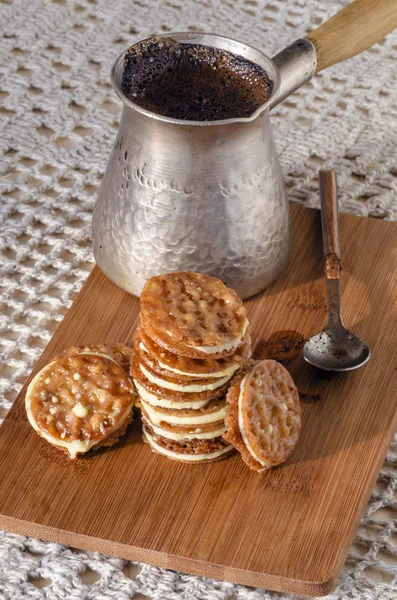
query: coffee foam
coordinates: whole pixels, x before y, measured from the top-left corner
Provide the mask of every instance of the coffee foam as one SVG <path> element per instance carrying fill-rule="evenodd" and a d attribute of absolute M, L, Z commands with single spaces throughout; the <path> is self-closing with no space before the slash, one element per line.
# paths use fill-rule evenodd
<path fill-rule="evenodd" d="M 129 49 L 126 54 L 122 84 L 122 90 L 133 102 L 154 113 L 169 117 L 188 120 L 207 121 L 248 117 L 270 97 L 273 87 L 273 83 L 263 68 L 243 57 L 221 49 L 197 44 L 180 43 L 170 38 L 153 37 L 136 44 Z"/>

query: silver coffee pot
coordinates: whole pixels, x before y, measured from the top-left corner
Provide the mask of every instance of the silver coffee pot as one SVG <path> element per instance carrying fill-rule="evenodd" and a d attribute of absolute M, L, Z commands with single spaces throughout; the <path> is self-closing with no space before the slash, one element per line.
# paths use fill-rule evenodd
<path fill-rule="evenodd" d="M 244 299 L 266 288 L 279 277 L 288 262 L 291 236 L 288 203 L 269 118 L 270 110 L 324 68 L 353 56 L 374 44 L 397 25 L 396 1 L 356 0 L 305 38 L 296 41 L 272 59 L 247 44 L 217 35 L 198 33 L 175 33 L 166 35 L 179 42 L 216 47 L 241 56 L 263 67 L 274 84 L 271 97 L 249 117 L 214 121 L 186 121 L 155 114 L 137 105 L 124 95 L 121 85 L 126 51 L 119 57 L 113 67 L 111 77 L 114 89 L 123 102 L 121 122 L 100 190 L 93 217 L 93 245 L 95 260 L 105 275 L 123 289 L 138 296 L 146 280 L 153 275 L 176 270 L 203 272 L 218 277 Z"/>

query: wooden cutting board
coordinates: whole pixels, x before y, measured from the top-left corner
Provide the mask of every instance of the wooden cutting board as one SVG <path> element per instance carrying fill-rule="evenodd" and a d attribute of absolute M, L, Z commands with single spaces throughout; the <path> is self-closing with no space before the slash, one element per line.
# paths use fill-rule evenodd
<path fill-rule="evenodd" d="M 302 436 L 296 453 L 285 465 L 261 475 L 249 471 L 238 455 L 220 462 L 204 465 L 182 465 L 155 454 L 141 440 L 139 422 L 134 423 L 119 444 L 72 463 L 65 456 L 38 437 L 27 422 L 24 409 L 25 386 L 0 429 L 0 527 L 14 532 L 194 574 L 292 593 L 317 596 L 328 593 L 334 586 L 397 424 L 396 347 L 396 260 L 397 224 L 341 215 L 343 307 L 346 325 L 369 343 L 373 352 L 370 362 L 360 370 L 349 374 L 322 374 L 303 362 L 300 341 L 322 328 L 326 319 L 325 286 L 322 275 L 322 248 L 319 212 L 293 206 L 293 254 L 285 275 L 267 291 L 246 302 L 256 358 L 276 357 L 288 367 L 300 389 L 303 412 Z M 130 343 L 137 321 L 140 302 L 111 283 L 95 268 L 35 368 L 42 368 L 56 352 L 73 344 L 122 341 Z"/>

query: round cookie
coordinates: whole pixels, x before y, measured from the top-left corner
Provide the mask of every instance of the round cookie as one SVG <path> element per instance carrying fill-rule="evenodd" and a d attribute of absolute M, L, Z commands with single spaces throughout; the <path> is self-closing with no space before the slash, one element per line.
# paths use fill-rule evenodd
<path fill-rule="evenodd" d="M 143 426 L 143 437 L 144 441 L 148 442 L 152 450 L 157 453 L 164 455 L 173 460 L 184 462 L 191 462 L 198 463 L 211 462 L 225 458 L 235 450 L 231 444 L 227 444 L 221 437 L 216 438 L 212 440 L 193 440 L 181 442 L 176 442 L 156 435 L 150 427 Z"/>
<path fill-rule="evenodd" d="M 212 392 L 216 392 L 217 389 L 227 384 L 232 375 L 228 375 L 221 378 L 193 379 L 180 381 L 171 374 L 171 376 L 160 375 L 153 370 L 148 364 L 140 360 L 139 361 L 139 368 L 146 379 L 156 386 L 170 390 L 172 392 L 193 393 Z"/>
<path fill-rule="evenodd" d="M 244 367 L 237 377 L 233 379 L 226 398 L 228 409 L 225 421 L 226 430 L 223 436 L 225 440 L 233 444 L 241 454 L 243 459 L 252 470 L 262 471 L 285 462 L 292 453 L 297 445 L 301 428 L 300 404 L 298 391 L 288 371 L 280 364 L 273 360 L 264 360 L 253 364 L 253 361 Z"/>
<path fill-rule="evenodd" d="M 85 346 L 72 346 L 55 357 L 56 358 L 89 352 L 108 356 L 118 363 L 128 375 L 132 351 L 132 349 L 122 343 L 109 344 L 103 343 Z"/>
<path fill-rule="evenodd" d="M 140 336 L 136 334 L 134 338 L 134 344 L 133 353 L 137 356 L 139 364 L 151 370 L 156 376 L 169 378 L 173 378 L 176 383 L 189 382 L 193 379 L 190 374 L 178 374 L 162 367 L 153 355 L 148 352 L 146 347 L 143 343 Z M 205 377 L 208 378 L 207 374 Z"/>
<path fill-rule="evenodd" d="M 67 350 L 64 356 L 53 361 L 41 370 L 33 379 L 28 387 L 25 399 L 26 410 L 29 421 L 38 434 L 53 445 L 69 453 L 71 458 L 103 445 L 112 445 L 125 431 L 128 424 L 132 419 L 132 410 L 134 398 L 133 385 L 119 364 L 109 357 L 97 354 L 83 353 L 67 355 Z"/>
<path fill-rule="evenodd" d="M 153 404 L 166 406 L 168 404 L 189 403 L 190 406 L 199 408 L 212 399 L 221 397 L 226 393 L 228 386 L 228 381 L 213 390 L 209 390 L 198 392 L 187 392 L 170 390 L 155 384 L 148 379 L 141 370 L 138 356 L 134 352 L 131 359 L 131 374 L 139 394 L 145 399 Z M 153 398 L 149 400 L 149 394 Z"/>
<path fill-rule="evenodd" d="M 134 351 L 138 354 L 141 361 L 147 364 L 156 372 L 161 375 L 172 376 L 177 380 L 181 381 L 197 378 L 220 378 L 228 375 L 232 375 L 250 358 L 251 352 L 251 339 L 249 334 L 247 333 L 233 355 L 219 359 L 209 358 L 198 359 L 181 356 L 172 353 L 160 346 L 144 333 L 143 329 L 139 327 L 135 334 L 134 341 Z"/>
<path fill-rule="evenodd" d="M 254 459 L 247 449 L 242 438 L 239 428 L 238 421 L 238 402 L 240 391 L 240 385 L 242 380 L 245 376 L 255 365 L 255 361 L 251 360 L 244 365 L 239 373 L 232 378 L 226 397 L 227 407 L 225 421 L 225 431 L 223 434 L 223 438 L 234 446 L 241 455 L 244 461 L 251 469 L 260 471 L 262 468 L 259 462 Z"/>
<path fill-rule="evenodd" d="M 248 324 L 243 303 L 234 290 L 227 288 L 220 280 L 207 275 L 188 272 L 175 272 L 150 278 L 146 283 L 140 297 L 141 309 L 140 319 L 142 327 L 146 334 L 161 346 L 176 354 L 196 358 L 205 358 L 209 356 L 215 358 L 232 355 L 240 344 L 245 334 Z"/>
<path fill-rule="evenodd" d="M 152 423 L 145 413 L 144 409 L 141 412 L 142 423 L 150 426 L 156 434 L 171 440 L 179 441 L 187 439 L 209 439 L 221 436 L 225 430 L 224 420 L 219 421 L 214 423 L 210 423 L 201 425 L 197 424 L 193 426 L 174 425 L 166 422 L 161 422 L 161 427 Z"/>
<path fill-rule="evenodd" d="M 193 428 L 210 424 L 214 427 L 218 427 L 220 422 L 224 421 L 226 414 L 226 403 L 225 399 L 216 399 L 209 402 L 205 407 L 198 409 L 184 408 L 186 409 L 173 408 L 168 408 L 154 407 L 149 404 L 140 398 L 138 405 L 142 412 L 146 420 L 155 425 L 162 427 L 167 423 L 175 427 L 179 426 Z"/>

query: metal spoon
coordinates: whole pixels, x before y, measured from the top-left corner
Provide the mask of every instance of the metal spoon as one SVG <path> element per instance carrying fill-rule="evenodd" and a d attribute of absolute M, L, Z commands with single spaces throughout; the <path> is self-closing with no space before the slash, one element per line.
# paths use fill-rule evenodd
<path fill-rule="evenodd" d="M 360 339 L 344 327 L 341 315 L 340 247 L 339 240 L 338 213 L 338 206 L 336 190 L 336 171 L 320 171 L 320 190 L 323 245 L 325 260 L 325 274 L 327 287 L 328 307 L 328 323 L 324 330 L 311 337 L 305 344 L 303 350 L 304 359 L 317 368 L 328 371 L 347 371 L 359 368 L 369 360 L 371 353 L 370 348 Z"/>

